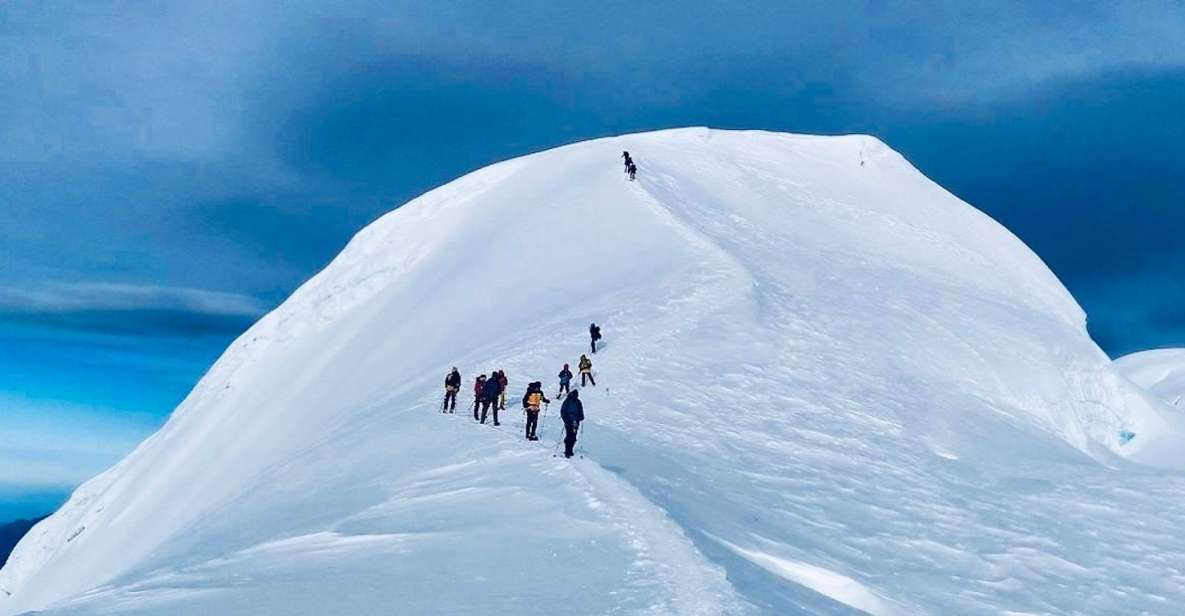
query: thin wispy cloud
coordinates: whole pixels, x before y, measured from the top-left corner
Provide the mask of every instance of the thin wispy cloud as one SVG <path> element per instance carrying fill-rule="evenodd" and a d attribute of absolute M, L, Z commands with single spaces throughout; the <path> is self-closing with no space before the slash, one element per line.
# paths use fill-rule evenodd
<path fill-rule="evenodd" d="M 222 315 L 258 316 L 268 307 L 258 299 L 243 294 L 187 288 L 96 282 L 57 282 L 26 289 L 0 289 L 0 311 L 66 312 L 88 310 L 132 310 L 163 309 Z"/>
<path fill-rule="evenodd" d="M 0 290 L 0 324 L 19 325 L 33 325 L 54 328 L 127 335 L 188 335 L 206 333 L 233 333 L 243 329 L 267 310 L 267 304 L 253 297 L 235 293 L 186 288 L 94 282 L 50 283 L 30 288 L 10 288 Z"/>

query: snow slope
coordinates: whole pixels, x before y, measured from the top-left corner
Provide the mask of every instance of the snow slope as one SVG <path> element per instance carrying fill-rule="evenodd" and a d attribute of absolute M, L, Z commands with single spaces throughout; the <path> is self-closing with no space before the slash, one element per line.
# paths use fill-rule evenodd
<path fill-rule="evenodd" d="M 1001 226 L 944 191 L 875 139 L 682 129 L 584 142 L 493 165 L 425 194 L 362 230 L 334 262 L 233 344 L 161 430 L 115 467 L 81 487 L 63 509 L 29 533 L 0 575 L 0 615 L 41 608 L 48 614 L 722 614 L 985 614 L 1014 613 L 1173 614 L 1185 601 L 1185 478 L 1180 417 L 1120 376 L 1085 332 L 1083 312 L 1039 259 Z M 560 429 L 552 408 L 534 445 L 520 439 L 521 415 L 509 410 L 501 430 L 437 412 L 442 380 L 450 365 L 460 366 L 469 384 L 476 373 L 505 368 L 514 400 L 530 379 L 554 385 L 554 373 L 585 350 L 588 322 L 602 323 L 606 345 L 595 357 L 599 387 L 586 389 L 585 459 L 553 458 Z M 625 182 L 618 155 L 625 148 L 635 155 L 640 181 Z"/>
<path fill-rule="evenodd" d="M 1117 370 L 1161 400 L 1176 408 L 1185 410 L 1185 349 L 1159 349 L 1130 354 L 1116 360 L 1114 364 Z"/>

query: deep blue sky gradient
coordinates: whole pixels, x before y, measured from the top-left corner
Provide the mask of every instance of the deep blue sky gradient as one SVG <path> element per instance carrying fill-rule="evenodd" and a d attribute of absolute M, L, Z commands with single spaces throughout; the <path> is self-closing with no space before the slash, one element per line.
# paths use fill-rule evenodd
<path fill-rule="evenodd" d="M 505 158 L 596 136 L 685 125 L 877 135 L 945 187 L 1003 222 L 1045 259 L 1087 309 L 1092 335 L 1113 355 L 1156 346 L 1185 345 L 1185 188 L 1185 8 L 1174 2 L 997 3 L 863 2 L 604 2 L 580 8 L 554 2 L 315 3 L 47 2 L 19 0 L 0 4 L 0 500 L 0 514 L 27 515 L 113 461 L 161 422 L 232 338 L 326 263 L 360 227 L 404 201 L 465 172 Z"/>

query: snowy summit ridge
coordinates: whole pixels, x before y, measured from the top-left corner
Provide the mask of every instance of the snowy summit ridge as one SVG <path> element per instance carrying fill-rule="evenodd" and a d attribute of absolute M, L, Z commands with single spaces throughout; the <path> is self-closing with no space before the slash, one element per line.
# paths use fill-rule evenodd
<path fill-rule="evenodd" d="M 1167 614 L 1185 602 L 1184 513 L 1182 464 L 1181 415 L 1122 378 L 1085 332 L 1083 311 L 1037 256 L 1000 225 L 935 185 L 884 144 L 865 136 L 823 137 L 691 128 L 588 141 L 495 164 L 425 194 L 363 229 L 331 264 L 235 342 L 158 432 L 116 466 L 82 486 L 62 509 L 27 535 L 0 574 L 0 614 L 203 614 L 554 613 L 748 614 L 752 613 L 993 614 L 1004 612 Z M 605 347 L 593 357 L 600 387 L 585 389 L 584 459 L 553 458 L 560 427 L 552 408 L 541 424 L 539 444 L 523 441 L 516 400 L 530 380 L 554 393 L 554 374 L 584 351 L 590 321 L 603 325 Z M 453 364 L 464 373 L 463 406 L 475 375 L 505 368 L 512 400 L 501 430 L 475 425 L 467 413 L 440 415 L 441 380 Z M 627 182 L 618 156 L 627 149 L 638 163 L 638 181 Z"/>

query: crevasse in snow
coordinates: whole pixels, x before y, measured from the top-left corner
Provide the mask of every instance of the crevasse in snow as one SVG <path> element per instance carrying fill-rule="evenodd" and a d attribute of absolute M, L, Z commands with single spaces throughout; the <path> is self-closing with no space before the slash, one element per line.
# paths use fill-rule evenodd
<path fill-rule="evenodd" d="M 553 613 L 770 614 L 867 612 L 873 614 L 1170 613 L 1185 600 L 1185 549 L 1178 540 L 1185 480 L 1180 416 L 1118 374 L 1085 332 L 1083 311 L 1036 255 L 994 221 L 950 195 L 877 140 L 864 136 L 819 137 L 695 128 L 624 136 L 580 143 L 496 164 L 436 189 L 397 209 L 360 232 L 333 262 L 233 344 L 160 430 L 115 467 L 82 486 L 59 512 L 33 529 L 0 573 L 0 615 L 41 608 L 51 614 L 182 614 Z M 508 371 L 512 401 L 532 379 L 554 388 L 554 374 L 586 349 L 589 321 L 603 325 L 605 346 L 594 357 L 599 387 L 582 390 L 587 416 L 582 459 L 553 458 L 560 429 L 554 408 L 543 419 L 541 443 L 526 443 L 513 404 L 500 430 L 438 411 L 445 371 L 457 364 L 470 385 L 477 372 Z M 626 149 L 639 165 L 638 182 L 627 182 L 618 156 Z"/>

